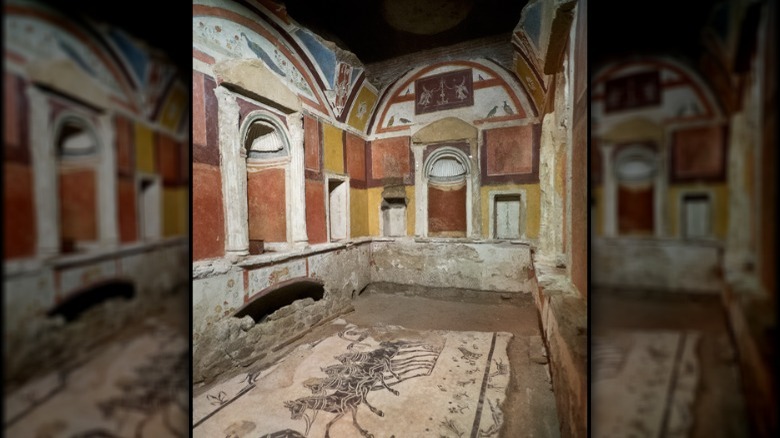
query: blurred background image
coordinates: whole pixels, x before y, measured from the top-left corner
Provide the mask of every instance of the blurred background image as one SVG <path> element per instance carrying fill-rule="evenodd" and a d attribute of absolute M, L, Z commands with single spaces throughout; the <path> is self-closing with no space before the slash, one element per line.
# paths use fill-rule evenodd
<path fill-rule="evenodd" d="M 187 436 L 189 412 L 189 333 L 188 329 L 189 251 L 189 80 L 170 47 L 187 47 L 190 35 L 176 36 L 175 20 L 161 15 L 137 19 L 150 2 L 98 5 L 85 2 L 49 2 L 10 0 L 3 2 L 4 53 L 3 280 L 3 433 L 8 437 L 142 436 L 146 437 Z M 187 23 L 190 5 L 179 2 L 180 7 L 170 7 Z"/>
<path fill-rule="evenodd" d="M 596 436 L 774 436 L 776 432 L 776 277 L 777 115 L 776 0 L 695 1 L 678 8 L 677 2 L 661 1 L 639 7 L 629 2 L 593 1 L 590 41 L 591 96 L 590 191 L 591 243 L 591 370 L 592 433 Z"/>

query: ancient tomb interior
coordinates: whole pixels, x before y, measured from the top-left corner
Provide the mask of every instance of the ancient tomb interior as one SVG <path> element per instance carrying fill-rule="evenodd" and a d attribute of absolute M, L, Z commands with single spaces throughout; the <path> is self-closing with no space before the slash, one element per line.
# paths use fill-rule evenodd
<path fill-rule="evenodd" d="M 584 436 L 587 426 L 587 204 L 586 196 L 587 90 L 585 1 L 531 1 L 498 8 L 473 2 L 442 2 L 446 12 L 418 2 L 367 2 L 363 7 L 347 1 L 325 7 L 299 2 L 196 0 L 193 4 L 193 299 L 193 432 L 195 436 Z M 455 39 L 426 40 L 422 35 L 454 34 L 487 13 L 503 28 Z M 338 8 L 354 9 L 356 33 L 374 41 L 374 49 L 360 49 L 360 39 L 339 33 Z M 392 43 L 378 43 L 382 32 Z"/>
<path fill-rule="evenodd" d="M 189 241 L 190 134 L 188 69 L 183 71 L 162 50 L 112 24 L 77 15 L 75 3 L 64 6 L 44 2 L 11 0 L 3 3 L 4 46 L 3 279 L 3 436 L 185 436 L 189 430 L 189 336 L 186 312 L 190 280 Z"/>
<path fill-rule="evenodd" d="M 777 434 L 776 349 L 777 305 L 776 269 L 777 233 L 777 39 L 776 24 L 777 2 L 695 2 L 690 14 L 680 13 L 666 19 L 676 3 L 660 1 L 648 12 L 643 24 L 624 22 L 588 36 L 593 46 L 602 48 L 591 59 L 590 149 L 591 271 L 591 431 L 597 437 L 613 436 L 618 429 L 655 436 L 772 436 Z M 621 16 L 622 2 L 605 2 L 603 6 Z M 665 23 L 662 35 L 654 32 L 659 21 Z M 625 42 L 614 41 L 614 34 L 623 35 Z"/>

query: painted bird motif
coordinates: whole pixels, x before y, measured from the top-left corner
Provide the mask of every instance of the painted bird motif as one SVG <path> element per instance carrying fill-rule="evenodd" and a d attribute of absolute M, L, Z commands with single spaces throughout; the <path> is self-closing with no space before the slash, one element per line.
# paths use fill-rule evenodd
<path fill-rule="evenodd" d="M 404 118 L 400 118 L 400 122 L 405 123 L 411 123 L 411 120 Z"/>
<path fill-rule="evenodd" d="M 256 43 L 249 39 L 244 32 L 239 33 L 247 42 L 248 47 L 254 52 L 257 56 L 262 58 L 265 53 L 261 47 Z"/>
<path fill-rule="evenodd" d="M 498 107 L 497 105 L 493 107 L 487 115 L 486 118 L 490 118 L 494 116 L 497 111 Z"/>
<path fill-rule="evenodd" d="M 514 114 L 514 112 L 510 106 L 508 105 L 506 101 L 504 101 L 503 108 L 504 112 L 508 115 L 510 115 Z"/>
<path fill-rule="evenodd" d="M 392 127 L 394 123 L 394 114 L 389 120 L 387 127 L 388 125 L 388 127 Z"/>

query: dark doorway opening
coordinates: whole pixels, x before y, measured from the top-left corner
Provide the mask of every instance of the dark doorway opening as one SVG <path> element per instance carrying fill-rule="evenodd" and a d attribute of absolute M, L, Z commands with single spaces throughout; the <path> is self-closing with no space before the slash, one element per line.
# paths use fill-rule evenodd
<path fill-rule="evenodd" d="M 71 322 L 78 319 L 82 314 L 108 300 L 121 298 L 129 300 L 135 297 L 135 288 L 133 283 L 124 281 L 111 281 L 113 282 L 102 283 L 72 294 L 49 311 L 46 316 L 53 317 L 59 315 L 63 316 L 66 322 Z"/>
<path fill-rule="evenodd" d="M 292 304 L 296 301 L 308 298 L 318 301 L 322 299 L 324 295 L 324 285 L 318 281 L 310 279 L 295 279 L 278 284 L 261 292 L 254 298 L 237 311 L 234 316 L 238 318 L 242 318 L 248 315 L 257 323 L 261 322 L 267 317 L 282 308 Z"/>

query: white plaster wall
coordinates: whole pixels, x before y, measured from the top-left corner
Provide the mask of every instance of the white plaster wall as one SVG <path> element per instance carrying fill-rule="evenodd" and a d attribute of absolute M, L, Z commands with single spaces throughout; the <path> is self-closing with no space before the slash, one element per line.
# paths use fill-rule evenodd
<path fill-rule="evenodd" d="M 673 292 L 688 292 L 717 293 L 721 291 L 722 285 L 720 277 L 720 245 L 714 242 L 697 242 L 668 239 L 627 238 L 613 239 L 597 238 L 592 241 L 591 262 L 592 283 L 596 287 L 653 290 Z"/>
<path fill-rule="evenodd" d="M 326 291 L 340 291 L 351 295 L 353 290 L 359 293 L 370 281 L 369 265 L 370 253 L 370 247 L 368 244 L 354 246 L 341 250 L 313 255 L 309 259 L 309 276 L 323 280 Z"/>
<path fill-rule="evenodd" d="M 306 278 L 306 259 L 302 258 L 249 271 L 248 275 L 249 283 L 247 293 L 248 298 L 250 299 L 263 290 L 276 284 L 295 278 Z"/>
<path fill-rule="evenodd" d="M 3 283 L 4 327 L 4 354 L 8 354 L 9 339 L 18 335 L 23 331 L 25 326 L 29 326 L 28 321 L 38 318 L 45 318 L 45 311 L 55 302 L 54 275 L 52 269 L 41 269 L 5 278 Z"/>
<path fill-rule="evenodd" d="M 372 282 L 385 282 L 442 288 L 447 287 L 490 291 L 523 292 L 530 292 L 529 278 L 532 268 L 530 247 L 524 244 L 504 243 L 469 243 L 441 240 L 420 241 L 406 240 L 395 241 L 374 241 L 372 245 L 370 269 Z"/>
<path fill-rule="evenodd" d="M 326 292 L 325 298 L 331 301 L 347 301 L 351 299 L 354 291 L 359 292 L 368 285 L 371 277 L 369 272 L 370 246 L 366 241 L 332 244 L 315 245 L 291 254 L 268 253 L 251 257 L 227 270 L 210 274 L 198 275 L 193 281 L 193 338 L 196 343 L 209 328 L 232 314 L 261 291 L 276 284 L 295 278 L 314 278 L 322 281 Z M 244 288 L 244 271 L 248 279 L 248 289 Z"/>
<path fill-rule="evenodd" d="M 218 320 L 234 312 L 243 305 L 245 296 L 243 275 L 241 271 L 235 270 L 225 274 L 221 274 L 193 281 L 193 331 L 194 335 L 193 342 L 199 341 L 197 336 Z"/>

